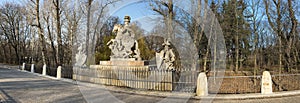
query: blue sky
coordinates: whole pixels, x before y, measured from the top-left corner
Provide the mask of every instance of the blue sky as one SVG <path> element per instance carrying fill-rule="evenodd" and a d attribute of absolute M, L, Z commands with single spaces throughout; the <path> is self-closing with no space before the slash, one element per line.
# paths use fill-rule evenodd
<path fill-rule="evenodd" d="M 110 6 L 110 11 L 108 12 L 112 13 L 110 15 L 119 17 L 122 21 L 123 23 L 123 20 L 124 16 L 128 15 L 131 16 L 131 21 L 134 22 L 138 22 L 141 24 L 141 28 L 145 30 L 147 31 L 145 32 L 150 32 L 157 22 L 157 21 L 154 20 L 158 18 L 161 16 L 155 15 L 155 14 L 151 9 L 149 5 L 149 3 L 145 2 L 134 2 L 135 0 L 131 0 L 132 2 L 126 2 L 128 3 L 120 2 L 116 4 L 111 7 Z"/>
<path fill-rule="evenodd" d="M 8 2 L 16 3 L 21 4 L 22 0 L 0 0 L 0 5 L 2 5 Z"/>
<path fill-rule="evenodd" d="M 150 20 L 156 18 L 156 16 L 152 14 L 155 14 L 151 9 L 149 5 L 149 3 L 143 2 L 135 2 L 140 0 L 124 0 L 122 1 L 117 3 L 111 6 L 110 6 L 109 10 L 110 10 L 109 12 L 111 16 L 116 16 L 120 18 L 123 21 L 124 16 L 127 15 L 131 16 L 132 22 L 138 21 L 141 25 L 141 28 L 145 29 L 147 31 L 151 31 L 153 27 L 154 21 L 153 23 L 149 22 L 152 21 Z M 0 0 L 0 5 L 2 5 L 8 2 L 12 3 L 16 3 L 21 4 L 25 1 L 23 0 Z M 40 0 L 42 1 L 44 0 Z"/>
<path fill-rule="evenodd" d="M 152 14 L 154 13 L 150 10 L 149 5 L 150 4 L 142 3 L 132 3 L 134 4 L 125 5 L 125 6 L 120 8 L 115 12 L 112 14 L 113 16 L 124 17 L 125 15 L 129 15 L 133 18 L 132 19 L 140 18 L 138 17 L 145 16 L 151 14 Z M 117 6 L 116 4 L 115 6 Z"/>
<path fill-rule="evenodd" d="M 109 12 L 111 16 L 116 16 L 120 18 L 122 20 L 125 15 L 127 15 L 131 16 L 133 22 L 136 21 L 140 23 L 141 24 L 141 28 L 145 29 L 147 31 L 151 31 L 153 27 L 156 23 L 157 25 L 157 21 L 153 21 L 156 19 L 160 17 L 161 16 L 155 15 L 155 14 L 152 10 L 151 12 L 151 7 L 150 7 L 148 2 L 137 2 L 142 0 L 124 0 L 122 1 L 117 3 L 113 5 L 109 8 L 110 10 Z M 24 3 L 24 0 L 0 0 L 0 3 L 1 5 L 7 2 L 17 3 L 22 4 L 23 1 Z M 177 6 L 185 7 L 189 6 L 189 3 L 185 1 L 184 2 L 178 1 L 175 2 Z M 299 21 L 299 17 L 297 15 L 297 17 Z"/>

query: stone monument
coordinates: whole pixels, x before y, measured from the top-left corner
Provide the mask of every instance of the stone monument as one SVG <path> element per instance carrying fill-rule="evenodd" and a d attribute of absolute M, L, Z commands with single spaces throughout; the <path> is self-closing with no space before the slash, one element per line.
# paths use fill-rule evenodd
<path fill-rule="evenodd" d="M 167 90 L 172 91 L 173 85 L 172 80 L 173 72 L 162 72 L 152 71 L 156 69 L 152 69 L 155 65 L 150 65 L 149 61 L 142 61 L 140 55 L 140 51 L 138 47 L 138 43 L 136 39 L 135 40 L 135 35 L 134 31 L 130 27 L 130 16 L 125 16 L 124 24 L 116 24 L 114 27 L 112 32 L 116 34 L 115 38 L 110 40 L 107 44 L 111 51 L 110 61 L 100 61 L 100 65 L 89 65 L 89 69 L 79 69 L 74 73 L 73 77 L 75 80 L 92 82 L 107 85 L 127 87 L 134 88 L 156 90 Z M 170 70 L 174 69 L 173 64 L 175 60 L 175 56 L 173 51 L 170 47 L 169 41 L 165 41 L 163 45 L 164 45 L 164 49 L 159 53 L 158 57 L 161 58 L 159 67 L 164 66 L 163 68 Z M 81 64 L 85 61 L 80 59 L 80 57 L 85 57 L 84 52 L 76 54 L 76 60 L 78 63 L 78 65 L 83 65 Z M 78 55 L 81 53 L 83 55 Z"/>
<path fill-rule="evenodd" d="M 170 70 L 174 70 L 175 54 L 173 51 L 174 50 L 170 48 L 170 44 L 171 45 L 169 41 L 170 40 L 165 40 L 163 44 L 162 44 L 164 47 L 164 49 L 158 53 L 156 53 L 156 60 L 157 68 L 160 69 Z"/>
<path fill-rule="evenodd" d="M 144 66 L 144 61 L 141 61 L 140 52 L 139 48 L 138 47 L 138 43 L 136 39 L 135 38 L 135 34 L 131 28 L 130 27 L 130 16 L 125 16 L 124 19 L 124 24 L 115 24 L 112 32 L 116 34 L 116 36 L 115 38 L 110 40 L 107 44 L 111 51 L 110 61 L 100 61 L 100 65 L 114 65 L 133 66 Z"/>
<path fill-rule="evenodd" d="M 138 43 L 136 39 L 135 41 L 135 35 L 133 31 L 131 30 L 129 25 L 130 21 L 130 16 L 125 16 L 124 21 L 124 25 L 118 24 L 115 25 L 113 29 L 113 32 L 117 34 L 116 35 L 115 39 L 111 39 L 107 44 L 111 50 L 112 52 L 111 57 L 110 55 L 111 60 L 141 60 L 140 56 L 140 52 L 138 48 Z"/>

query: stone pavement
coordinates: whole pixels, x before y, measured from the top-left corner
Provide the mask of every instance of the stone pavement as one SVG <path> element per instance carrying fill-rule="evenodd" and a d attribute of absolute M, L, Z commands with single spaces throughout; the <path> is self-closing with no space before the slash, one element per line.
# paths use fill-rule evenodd
<path fill-rule="evenodd" d="M 291 96 L 285 97 L 261 98 L 247 99 L 248 98 L 230 100 L 232 99 L 220 99 L 220 95 L 218 100 L 196 98 L 190 99 L 184 98 L 170 97 L 166 98 L 165 96 L 155 95 L 148 96 L 147 93 L 154 93 L 152 92 L 145 92 L 141 95 L 136 94 L 133 92 L 126 92 L 120 91 L 116 88 L 115 90 L 111 91 L 107 91 L 104 86 L 87 83 L 73 82 L 75 81 L 61 79 L 59 80 L 48 78 L 30 73 L 26 72 L 22 72 L 18 70 L 14 69 L 7 69 L 7 67 L 0 66 L 0 103 L 3 102 L 13 103 L 17 102 L 24 103 L 61 103 L 83 103 L 87 102 L 102 103 L 111 103 L 113 102 L 118 103 L 122 102 L 131 103 L 142 103 L 140 102 L 149 103 L 153 103 L 160 102 L 162 103 L 167 102 L 178 103 L 187 102 L 194 103 L 203 102 L 226 103 L 296 103 L 300 101 L 300 95 Z M 114 88 L 110 86 L 111 90 Z M 231 96 L 236 96 L 235 94 Z"/>

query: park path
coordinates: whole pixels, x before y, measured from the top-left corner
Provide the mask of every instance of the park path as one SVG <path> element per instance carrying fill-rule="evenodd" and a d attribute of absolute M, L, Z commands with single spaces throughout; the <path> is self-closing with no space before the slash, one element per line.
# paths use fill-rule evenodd
<path fill-rule="evenodd" d="M 163 103 L 167 102 L 174 103 L 188 102 L 193 103 L 204 102 L 200 100 L 191 99 L 187 100 L 188 99 L 180 99 L 176 98 L 168 99 L 162 97 L 156 96 L 139 95 L 135 94 L 120 92 L 116 92 L 108 91 L 101 89 L 101 85 L 99 88 L 90 88 L 87 86 L 79 86 L 77 83 L 67 82 L 60 80 L 51 79 L 25 72 L 20 71 L 15 69 L 9 69 L 0 66 L 0 103 L 5 99 L 4 103 L 5 102 L 12 103 L 18 102 L 16 103 L 83 103 L 88 102 L 111 103 L 115 102 L 116 103 L 154 103 L 159 102 Z M 273 98 L 257 99 L 235 100 L 214 100 L 211 102 L 217 103 L 300 103 L 300 96 L 289 96 L 291 97 Z M 212 101 L 205 101 L 210 102 Z"/>
<path fill-rule="evenodd" d="M 69 102 L 76 103 L 76 102 L 80 103 L 85 102 L 85 101 L 78 88 L 78 86 L 71 83 L 54 80 L 34 75 L 30 73 L 22 72 L 13 69 L 1 68 L 0 69 L 0 92 L 2 96 L 2 98 L 6 98 L 6 102 L 14 102 L 31 103 L 52 102 L 65 102 L 65 103 Z"/>

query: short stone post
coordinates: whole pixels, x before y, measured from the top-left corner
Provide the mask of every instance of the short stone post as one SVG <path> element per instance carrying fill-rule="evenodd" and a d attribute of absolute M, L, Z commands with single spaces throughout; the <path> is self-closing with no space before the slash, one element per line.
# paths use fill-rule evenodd
<path fill-rule="evenodd" d="M 34 64 L 31 64 L 31 72 L 34 73 Z"/>
<path fill-rule="evenodd" d="M 22 68 L 23 72 L 25 69 L 25 63 L 23 63 Z"/>
<path fill-rule="evenodd" d="M 269 71 L 264 71 L 262 76 L 261 87 L 261 94 L 272 94 L 272 79 Z"/>
<path fill-rule="evenodd" d="M 61 66 L 58 66 L 57 71 L 57 79 L 60 79 L 61 77 Z"/>
<path fill-rule="evenodd" d="M 43 67 L 42 71 L 42 75 L 46 75 L 46 64 L 44 64 Z"/>
<path fill-rule="evenodd" d="M 197 87 L 196 92 L 197 96 L 204 96 L 208 95 L 208 88 L 207 77 L 205 73 L 203 72 L 199 74 L 197 80 Z"/>

